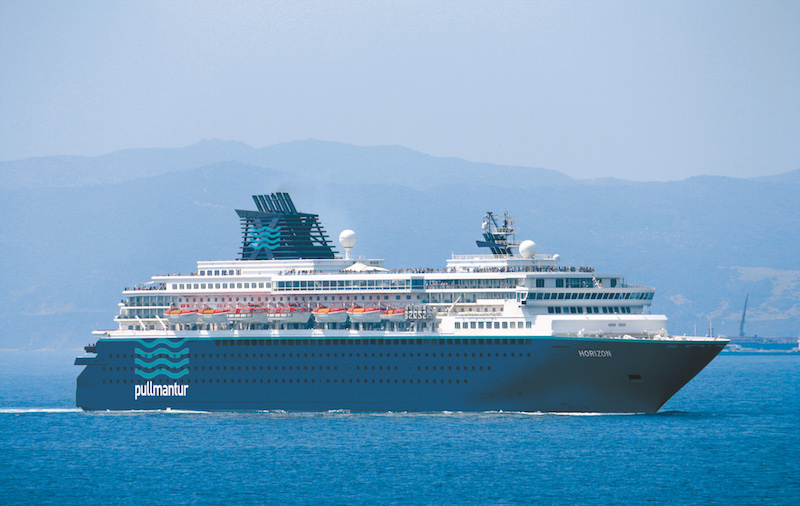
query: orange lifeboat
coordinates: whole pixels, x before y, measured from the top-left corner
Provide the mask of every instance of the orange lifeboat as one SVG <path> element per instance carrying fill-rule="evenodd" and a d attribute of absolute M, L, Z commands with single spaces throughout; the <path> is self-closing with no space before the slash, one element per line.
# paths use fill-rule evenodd
<path fill-rule="evenodd" d="M 405 319 L 405 312 L 403 308 L 390 308 L 383 311 L 382 310 L 381 317 L 382 320 L 396 323 L 399 322 L 403 322 Z"/>
<path fill-rule="evenodd" d="M 378 323 L 381 318 L 381 309 L 376 307 L 367 307 L 367 308 L 356 306 L 347 309 L 347 313 L 351 321 L 355 323 Z"/>
<path fill-rule="evenodd" d="M 312 311 L 312 312 L 316 321 L 320 323 L 343 323 L 347 320 L 348 314 L 344 308 L 328 308 L 323 306 L 319 306 Z"/>
<path fill-rule="evenodd" d="M 310 320 L 311 312 L 305 307 L 291 304 L 284 306 L 280 306 L 270 309 L 270 321 L 278 323 L 306 323 Z"/>
<path fill-rule="evenodd" d="M 172 305 L 169 310 L 165 311 L 164 315 L 170 323 L 189 324 L 197 323 L 198 319 L 198 312 L 194 309 L 180 309 Z"/>
<path fill-rule="evenodd" d="M 212 308 L 205 306 L 203 310 L 198 312 L 201 322 L 206 323 L 226 323 L 228 319 L 227 317 L 231 310 L 226 309 L 216 308 Z"/>
<path fill-rule="evenodd" d="M 243 307 L 239 307 L 228 312 L 227 317 L 230 322 L 233 322 L 246 324 L 257 323 L 267 323 L 269 318 L 268 308 L 257 306 L 247 306 Z"/>

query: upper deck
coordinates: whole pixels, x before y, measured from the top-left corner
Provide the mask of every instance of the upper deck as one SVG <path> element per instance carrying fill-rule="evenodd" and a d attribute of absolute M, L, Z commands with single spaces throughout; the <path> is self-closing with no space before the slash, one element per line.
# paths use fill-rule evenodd
<path fill-rule="evenodd" d="M 346 252 L 345 258 L 335 256 L 315 216 L 298 213 L 288 195 L 254 196 L 260 211 L 237 211 L 242 219 L 244 249 L 250 252 L 238 260 L 198 262 L 196 271 L 190 274 L 156 275 L 148 283 L 124 290 L 117 321 L 122 329 L 154 329 L 166 326 L 161 318 L 167 309 L 176 308 L 189 312 L 203 310 L 232 311 L 247 307 L 275 307 L 291 304 L 309 311 L 315 307 L 350 308 L 357 305 L 365 308 L 423 307 L 432 315 L 475 314 L 502 315 L 507 310 L 506 303 L 511 300 L 528 315 L 628 315 L 645 314 L 655 291 L 649 287 L 628 285 L 622 275 L 599 275 L 592 267 L 561 266 L 559 255 L 538 253 L 535 243 L 526 240 L 519 244 L 513 239 L 516 229 L 507 214 L 500 224 L 490 212 L 483 224 L 484 241 L 478 241 L 479 246 L 491 249 L 492 254 L 470 255 L 453 255 L 442 269 L 429 268 L 388 270 L 381 259 L 351 258 L 350 253 L 356 241 L 354 232 L 344 231 L 339 239 Z M 331 254 L 318 254 L 321 243 Z M 271 254 L 254 253 L 260 249 L 269 249 Z M 311 244 L 310 249 L 304 250 L 298 246 Z M 217 321 L 216 328 L 225 327 Z"/>

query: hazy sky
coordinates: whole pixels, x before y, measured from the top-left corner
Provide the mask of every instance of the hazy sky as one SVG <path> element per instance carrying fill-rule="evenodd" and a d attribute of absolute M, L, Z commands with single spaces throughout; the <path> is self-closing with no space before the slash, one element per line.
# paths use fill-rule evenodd
<path fill-rule="evenodd" d="M 0 17 L 0 160 L 63 154 L 96 155 L 130 147 L 178 147 L 213 138 L 239 140 L 257 148 L 289 140 L 313 138 L 363 145 L 400 145 L 434 155 L 556 169 L 576 178 L 613 177 L 642 180 L 673 180 L 699 174 L 720 174 L 742 177 L 780 173 L 800 168 L 800 1 L 624 1 L 596 2 L 406 1 L 398 2 L 218 1 L 61 1 L 1 0 Z"/>

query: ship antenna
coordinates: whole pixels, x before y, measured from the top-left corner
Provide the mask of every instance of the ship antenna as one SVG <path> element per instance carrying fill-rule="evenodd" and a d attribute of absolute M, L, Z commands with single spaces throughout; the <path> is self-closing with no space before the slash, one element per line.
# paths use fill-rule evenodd
<path fill-rule="evenodd" d="M 749 294 L 747 294 L 742 314 L 739 332 L 739 337 L 744 337 L 744 329 L 746 313 Z"/>

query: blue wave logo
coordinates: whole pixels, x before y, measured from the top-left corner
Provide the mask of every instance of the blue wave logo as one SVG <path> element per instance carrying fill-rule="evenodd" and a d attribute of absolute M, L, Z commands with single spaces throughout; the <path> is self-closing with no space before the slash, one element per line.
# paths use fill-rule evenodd
<path fill-rule="evenodd" d="M 141 346 L 135 349 L 136 355 L 135 363 L 136 365 L 135 374 L 144 378 L 149 379 L 162 375 L 174 379 L 179 378 L 189 373 L 189 347 L 184 347 L 190 339 L 183 339 L 177 342 L 173 342 L 167 339 L 155 339 L 148 343 L 142 339 L 133 340 Z"/>
<path fill-rule="evenodd" d="M 251 232 L 250 241 L 250 246 L 255 249 L 260 249 L 265 247 L 271 250 L 275 249 L 279 246 L 280 232 L 280 227 L 271 228 L 267 226 L 261 227 L 253 227 Z"/>

